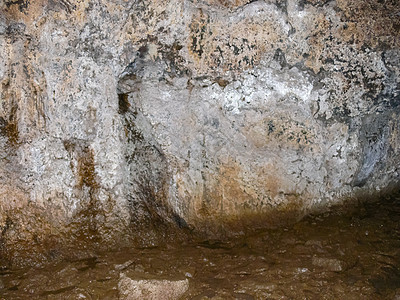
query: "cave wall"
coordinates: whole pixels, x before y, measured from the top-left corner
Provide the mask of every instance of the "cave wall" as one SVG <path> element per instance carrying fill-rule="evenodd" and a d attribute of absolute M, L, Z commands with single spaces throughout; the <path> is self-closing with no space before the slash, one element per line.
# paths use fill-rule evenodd
<path fill-rule="evenodd" d="M 207 0 L 163 1 L 7 0 L 0 4 L 0 225 L 3 249 L 18 245 L 45 245 L 49 236 L 88 235 L 96 234 L 109 243 L 114 243 L 125 230 L 156 219 L 174 221 L 178 226 L 212 231 L 214 225 L 246 216 L 262 216 L 271 211 L 292 212 L 298 216 L 359 195 L 367 195 L 399 186 L 400 142 L 400 78 L 400 8 L 397 0 L 308 0 L 227 1 Z"/>

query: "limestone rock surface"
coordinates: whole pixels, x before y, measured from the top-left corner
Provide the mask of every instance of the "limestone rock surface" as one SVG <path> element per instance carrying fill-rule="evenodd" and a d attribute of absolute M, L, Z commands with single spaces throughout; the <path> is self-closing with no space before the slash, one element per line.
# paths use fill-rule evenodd
<path fill-rule="evenodd" d="M 266 224 L 277 211 L 300 217 L 306 213 L 347 199 L 373 195 L 399 187 L 400 148 L 400 3 L 395 0 L 285 0 L 233 1 L 199 0 L 138 1 L 114 0 L 109 1 L 65 0 L 16 1 L 5 0 L 0 3 L 0 237 L 3 251 L 13 257 L 12 249 L 52 249 L 44 256 L 54 256 L 59 243 L 71 236 L 77 242 L 89 240 L 105 245 L 120 243 L 129 235 L 161 228 L 165 222 L 214 235 L 221 231 L 220 225 Z M 143 234 L 148 244 L 156 243 L 156 236 Z"/>

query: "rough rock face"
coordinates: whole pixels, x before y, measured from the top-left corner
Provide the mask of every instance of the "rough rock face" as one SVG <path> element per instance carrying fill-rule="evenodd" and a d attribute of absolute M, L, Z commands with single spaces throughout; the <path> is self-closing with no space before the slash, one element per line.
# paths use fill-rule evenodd
<path fill-rule="evenodd" d="M 99 236 L 102 241 L 113 243 L 129 228 L 166 220 L 181 226 L 215 233 L 218 224 L 264 216 L 272 210 L 302 214 L 359 195 L 371 194 L 399 186 L 400 144 L 400 6 L 398 0 L 298 0 L 230 1 L 205 0 L 135 1 L 118 0 L 106 1 L 66 0 L 16 1 L 4 0 L 0 6 L 0 221 L 3 250 L 18 247 L 55 247 L 51 237 L 67 237 L 73 233 L 78 240 Z"/>

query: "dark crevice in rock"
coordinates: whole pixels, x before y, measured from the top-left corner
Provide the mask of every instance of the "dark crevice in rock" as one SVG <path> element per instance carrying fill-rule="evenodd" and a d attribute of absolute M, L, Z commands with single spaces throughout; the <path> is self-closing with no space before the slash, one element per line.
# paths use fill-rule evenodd
<path fill-rule="evenodd" d="M 287 66 L 288 65 L 286 59 L 284 52 L 283 52 L 279 47 L 275 52 L 273 59 L 277 61 L 280 65 L 283 68 Z"/>
<path fill-rule="evenodd" d="M 170 179 L 171 175 L 168 170 L 168 162 L 160 146 L 152 135 L 151 127 L 146 118 L 138 107 L 137 98 L 140 96 L 135 93 L 139 90 L 138 87 L 143 79 L 139 76 L 145 73 L 144 67 L 140 67 L 139 74 L 134 73 L 138 71 L 138 63 L 136 62 L 126 68 L 118 86 L 120 102 L 123 94 L 123 114 L 121 114 L 126 138 L 125 157 L 129 170 L 129 179 L 130 185 L 128 193 L 128 200 L 131 217 L 131 226 L 139 232 L 152 232 L 156 235 L 161 235 L 175 227 L 184 229 L 188 227 L 185 220 L 175 213 L 168 203 Z"/>
<path fill-rule="evenodd" d="M 67 11 L 69 13 L 73 12 L 71 11 L 77 8 L 76 7 L 76 6 L 72 4 L 71 3 L 69 0 L 58 0 L 64 7 Z"/>
<path fill-rule="evenodd" d="M 124 93 L 120 94 L 118 94 L 118 105 L 119 109 L 118 110 L 119 114 L 124 114 L 129 111 L 130 105 L 128 99 L 128 94 Z"/>
<path fill-rule="evenodd" d="M 275 4 L 278 9 L 281 10 L 286 17 L 288 16 L 287 7 L 287 0 L 276 0 Z"/>
<path fill-rule="evenodd" d="M 16 104 L 11 107 L 8 117 L 9 118 L 1 117 L 0 118 L 0 135 L 2 135 L 6 137 L 10 146 L 15 147 L 19 145 L 19 133 L 18 128 L 17 113 L 18 107 Z"/>

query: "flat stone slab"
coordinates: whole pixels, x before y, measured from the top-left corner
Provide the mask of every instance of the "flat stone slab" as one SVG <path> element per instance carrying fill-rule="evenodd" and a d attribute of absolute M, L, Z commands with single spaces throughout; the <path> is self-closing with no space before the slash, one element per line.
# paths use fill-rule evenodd
<path fill-rule="evenodd" d="M 346 268 L 346 263 L 342 261 L 337 259 L 327 258 L 317 257 L 313 257 L 312 260 L 312 264 L 315 266 L 320 267 L 325 269 L 325 271 L 340 272 L 345 270 Z"/>
<path fill-rule="evenodd" d="M 164 299 L 166 300 L 171 299 L 178 299 L 189 289 L 189 283 L 188 279 L 175 281 L 167 280 L 134 280 L 121 273 L 120 280 L 118 284 L 119 294 L 119 299 L 123 300 L 144 299 L 153 300 Z"/>

